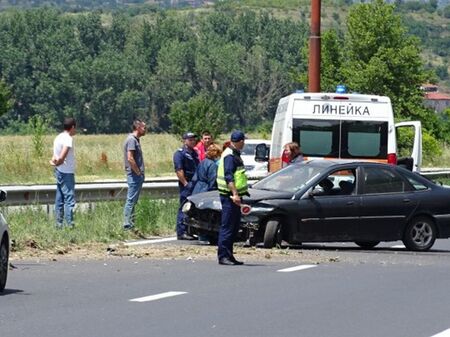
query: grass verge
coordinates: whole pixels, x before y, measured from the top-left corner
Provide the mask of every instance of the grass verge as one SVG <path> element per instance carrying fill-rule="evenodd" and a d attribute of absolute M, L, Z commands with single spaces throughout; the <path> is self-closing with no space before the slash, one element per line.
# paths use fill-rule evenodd
<path fill-rule="evenodd" d="M 109 243 L 142 237 L 169 235 L 174 233 L 178 204 L 178 200 L 151 200 L 143 197 L 136 206 L 136 231 L 123 231 L 122 227 L 124 202 L 100 202 L 88 207 L 88 205 L 80 205 L 75 214 L 76 227 L 72 229 L 67 228 L 61 229 L 55 229 L 53 214 L 48 214 L 45 208 L 37 206 L 12 209 L 1 209 L 6 218 L 10 227 L 13 251 L 20 251 L 27 248 L 33 248 L 42 250 L 59 249 L 63 250 L 67 247 L 73 245 L 83 245 L 91 243 Z"/>

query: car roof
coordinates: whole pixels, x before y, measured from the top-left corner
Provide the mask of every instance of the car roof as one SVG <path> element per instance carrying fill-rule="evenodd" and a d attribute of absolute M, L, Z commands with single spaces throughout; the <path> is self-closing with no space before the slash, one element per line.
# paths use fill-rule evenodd
<path fill-rule="evenodd" d="M 393 165 L 384 163 L 373 162 L 369 161 L 357 160 L 339 160 L 329 159 L 331 160 L 325 159 L 313 159 L 305 161 L 305 164 L 311 165 L 317 167 L 324 167 L 322 168 L 332 167 L 337 166 L 335 167 L 352 165 L 357 166 L 372 166 L 387 167 L 391 168 L 394 167 Z"/>

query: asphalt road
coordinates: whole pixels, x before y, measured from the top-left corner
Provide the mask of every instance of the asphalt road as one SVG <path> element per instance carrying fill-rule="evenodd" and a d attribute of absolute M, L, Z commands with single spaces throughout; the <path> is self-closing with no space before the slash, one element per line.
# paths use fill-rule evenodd
<path fill-rule="evenodd" d="M 450 250 L 443 249 L 449 246 L 450 240 L 445 240 L 441 249 L 427 254 L 410 253 L 397 248 L 365 251 L 336 244 L 318 249 L 324 253 L 330 248 L 341 254 L 355 257 L 342 262 L 314 265 L 267 261 L 239 266 L 219 266 L 215 261 L 175 260 L 158 261 L 116 258 L 102 261 L 31 263 L 15 262 L 16 269 L 11 271 L 6 290 L 0 297 L 0 337 L 35 336 L 39 337 L 82 336 L 102 337 L 145 336 L 190 336 L 194 337 L 225 336 L 366 336 L 450 337 Z"/>

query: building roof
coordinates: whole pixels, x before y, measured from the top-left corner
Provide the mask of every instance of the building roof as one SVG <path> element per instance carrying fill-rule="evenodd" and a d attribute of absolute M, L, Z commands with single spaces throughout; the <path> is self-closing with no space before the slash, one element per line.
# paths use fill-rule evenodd
<path fill-rule="evenodd" d="M 425 93 L 425 99 L 430 100 L 450 100 L 450 95 L 442 93 L 436 92 L 429 92 Z"/>

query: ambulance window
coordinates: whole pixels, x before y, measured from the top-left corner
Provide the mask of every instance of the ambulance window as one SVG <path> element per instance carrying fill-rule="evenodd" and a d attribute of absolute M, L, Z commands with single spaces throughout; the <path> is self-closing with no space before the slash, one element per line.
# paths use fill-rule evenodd
<path fill-rule="evenodd" d="M 339 121 L 333 120 L 310 120 L 294 119 L 293 124 L 293 140 L 299 143 L 301 146 L 302 153 L 306 156 L 315 157 L 323 157 L 332 156 L 337 157 L 339 154 Z"/>
<path fill-rule="evenodd" d="M 342 124 L 342 132 L 343 150 L 341 154 L 343 158 L 351 158 L 355 157 L 362 158 L 387 158 L 387 142 L 388 134 L 387 136 L 388 122 L 373 122 L 351 121 L 344 121 Z"/>

